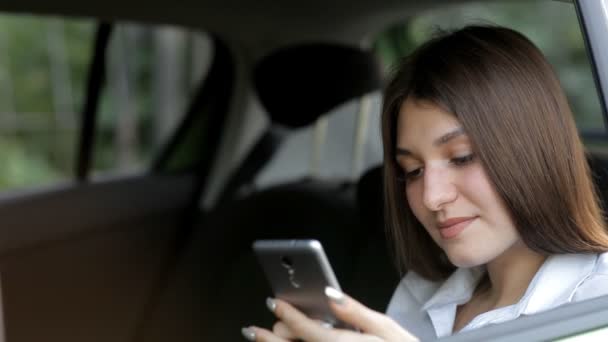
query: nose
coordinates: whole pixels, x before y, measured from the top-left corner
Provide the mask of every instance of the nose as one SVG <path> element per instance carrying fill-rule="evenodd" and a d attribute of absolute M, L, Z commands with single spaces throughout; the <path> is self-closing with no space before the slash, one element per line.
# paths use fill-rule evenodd
<path fill-rule="evenodd" d="M 453 183 L 450 171 L 440 166 L 426 166 L 424 174 L 424 186 L 423 201 L 425 206 L 432 211 L 439 211 L 444 205 L 453 201 L 457 198 L 457 190 Z"/>

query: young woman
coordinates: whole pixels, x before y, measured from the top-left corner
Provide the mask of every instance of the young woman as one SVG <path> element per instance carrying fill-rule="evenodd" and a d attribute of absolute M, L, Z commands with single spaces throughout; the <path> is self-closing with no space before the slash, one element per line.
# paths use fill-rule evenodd
<path fill-rule="evenodd" d="M 258 341 L 408 341 L 431 339 L 514 319 L 569 303 L 608 294 L 608 237 L 584 152 L 567 100 L 552 69 L 539 50 L 521 34 L 506 28 L 482 26 L 471 26 L 433 38 L 402 62 L 385 92 L 382 121 L 385 166 L 384 171 L 386 214 L 390 240 L 400 270 L 406 274 L 391 299 L 386 315 L 370 310 L 346 295 L 329 288 L 325 291 L 338 318 L 360 329 L 361 333 L 329 328 L 307 318 L 287 303 L 274 299 L 267 300 L 268 307 L 279 319 L 272 332 L 258 327 L 244 328 L 243 333 L 247 339 Z"/>

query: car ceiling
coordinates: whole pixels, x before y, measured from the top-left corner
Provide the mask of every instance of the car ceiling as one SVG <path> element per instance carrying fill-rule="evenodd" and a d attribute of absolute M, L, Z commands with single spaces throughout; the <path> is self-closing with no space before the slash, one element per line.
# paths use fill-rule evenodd
<path fill-rule="evenodd" d="M 416 12 L 436 6 L 463 2 L 464 0 L 318 0 L 204 0 L 144 1 L 140 0 L 128 1 L 111 0 L 99 1 L 84 1 L 62 0 L 47 1 L 31 0 L 5 0 L 0 3 L 0 10 L 12 12 L 90 17 L 108 20 L 123 20 L 177 25 L 214 32 L 225 40 L 243 47 L 256 54 L 263 54 L 282 45 L 313 41 L 340 42 L 350 44 L 365 44 L 367 38 Z"/>

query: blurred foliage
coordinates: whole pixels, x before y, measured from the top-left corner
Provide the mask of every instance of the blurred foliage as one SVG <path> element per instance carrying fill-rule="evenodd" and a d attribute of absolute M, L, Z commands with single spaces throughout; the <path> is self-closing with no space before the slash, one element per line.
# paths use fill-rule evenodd
<path fill-rule="evenodd" d="M 90 21 L 74 20 L 65 21 L 53 18 L 43 18 L 24 15 L 0 15 L 0 91 L 4 94 L 0 94 L 0 157 L 4 162 L 0 172 L 0 189 L 31 186 L 69 178 L 73 173 L 78 122 L 76 114 L 82 109 L 88 65 L 91 57 L 92 40 L 94 33 L 94 23 Z M 65 47 L 63 57 L 68 77 L 64 80 L 71 85 L 70 103 L 66 103 L 66 107 L 71 109 L 71 113 L 60 113 L 64 116 L 56 115 L 53 94 L 53 82 L 51 78 L 50 35 L 54 30 L 63 38 L 62 42 Z"/>
<path fill-rule="evenodd" d="M 375 48 L 381 57 L 388 71 L 400 58 L 412 52 L 414 48 L 428 39 L 440 29 L 445 30 L 456 29 L 469 24 L 492 24 L 512 28 L 524 34 L 540 48 L 554 67 L 567 94 L 578 126 L 583 131 L 588 129 L 604 131 L 601 109 L 581 31 L 573 4 L 549 0 L 527 1 L 503 0 L 488 2 L 473 2 L 447 6 L 427 11 L 403 23 L 392 27 L 380 35 L 376 41 Z"/>
<path fill-rule="evenodd" d="M 80 114 L 84 105 L 87 77 L 91 61 L 97 21 L 91 20 L 10 14 L 0 16 L 0 156 L 4 162 L 0 172 L 0 189 L 27 187 L 74 178 L 77 147 L 79 142 Z M 192 35 L 185 30 L 125 23 L 115 26 L 106 54 L 106 82 L 101 94 L 95 136 L 92 168 L 94 172 L 127 172 L 145 167 L 152 159 L 165 136 L 158 131 L 171 132 L 173 123 L 179 121 L 190 95 L 191 79 L 180 76 L 199 77 L 188 68 L 202 61 L 187 61 L 193 39 L 203 40 L 208 38 L 200 34 Z M 176 57 L 167 62 L 159 51 L 167 51 Z M 158 109 L 159 103 L 169 103 L 169 112 Z M 174 91 L 169 94 L 161 93 L 168 88 Z M 159 32 L 164 32 L 164 40 L 159 38 Z M 161 73 L 165 75 L 164 79 L 157 76 Z M 163 115 L 171 116 L 168 121 Z"/>
<path fill-rule="evenodd" d="M 147 26 L 130 23 L 121 23 L 116 25 L 108 48 L 106 91 L 102 94 L 94 154 L 94 172 L 101 173 L 118 171 L 123 173 L 137 170 L 149 165 L 185 113 L 194 88 L 205 76 L 194 67 L 205 63 L 204 59 L 192 60 L 193 42 L 209 41 L 209 37 L 200 33 L 195 33 L 179 28 L 167 26 Z M 197 155 L 191 153 L 190 158 Z"/>
<path fill-rule="evenodd" d="M 0 169 L 0 188 L 6 188 L 30 186 L 48 183 L 65 177 L 59 170 L 53 168 L 44 155 L 33 153 L 29 153 L 20 140 L 4 137 L 0 137 L 0 158 L 5 161 Z"/>

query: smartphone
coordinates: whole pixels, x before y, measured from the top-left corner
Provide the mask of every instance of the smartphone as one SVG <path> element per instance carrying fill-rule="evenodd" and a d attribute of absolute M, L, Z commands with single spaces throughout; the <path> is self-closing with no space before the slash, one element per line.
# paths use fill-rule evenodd
<path fill-rule="evenodd" d="M 324 292 L 327 285 L 341 291 L 340 287 L 320 242 L 316 240 L 258 240 L 253 243 L 254 250 L 274 293 L 275 297 L 286 301 L 293 305 L 309 317 L 323 321 L 333 326 L 347 328 L 333 315 Z"/>

